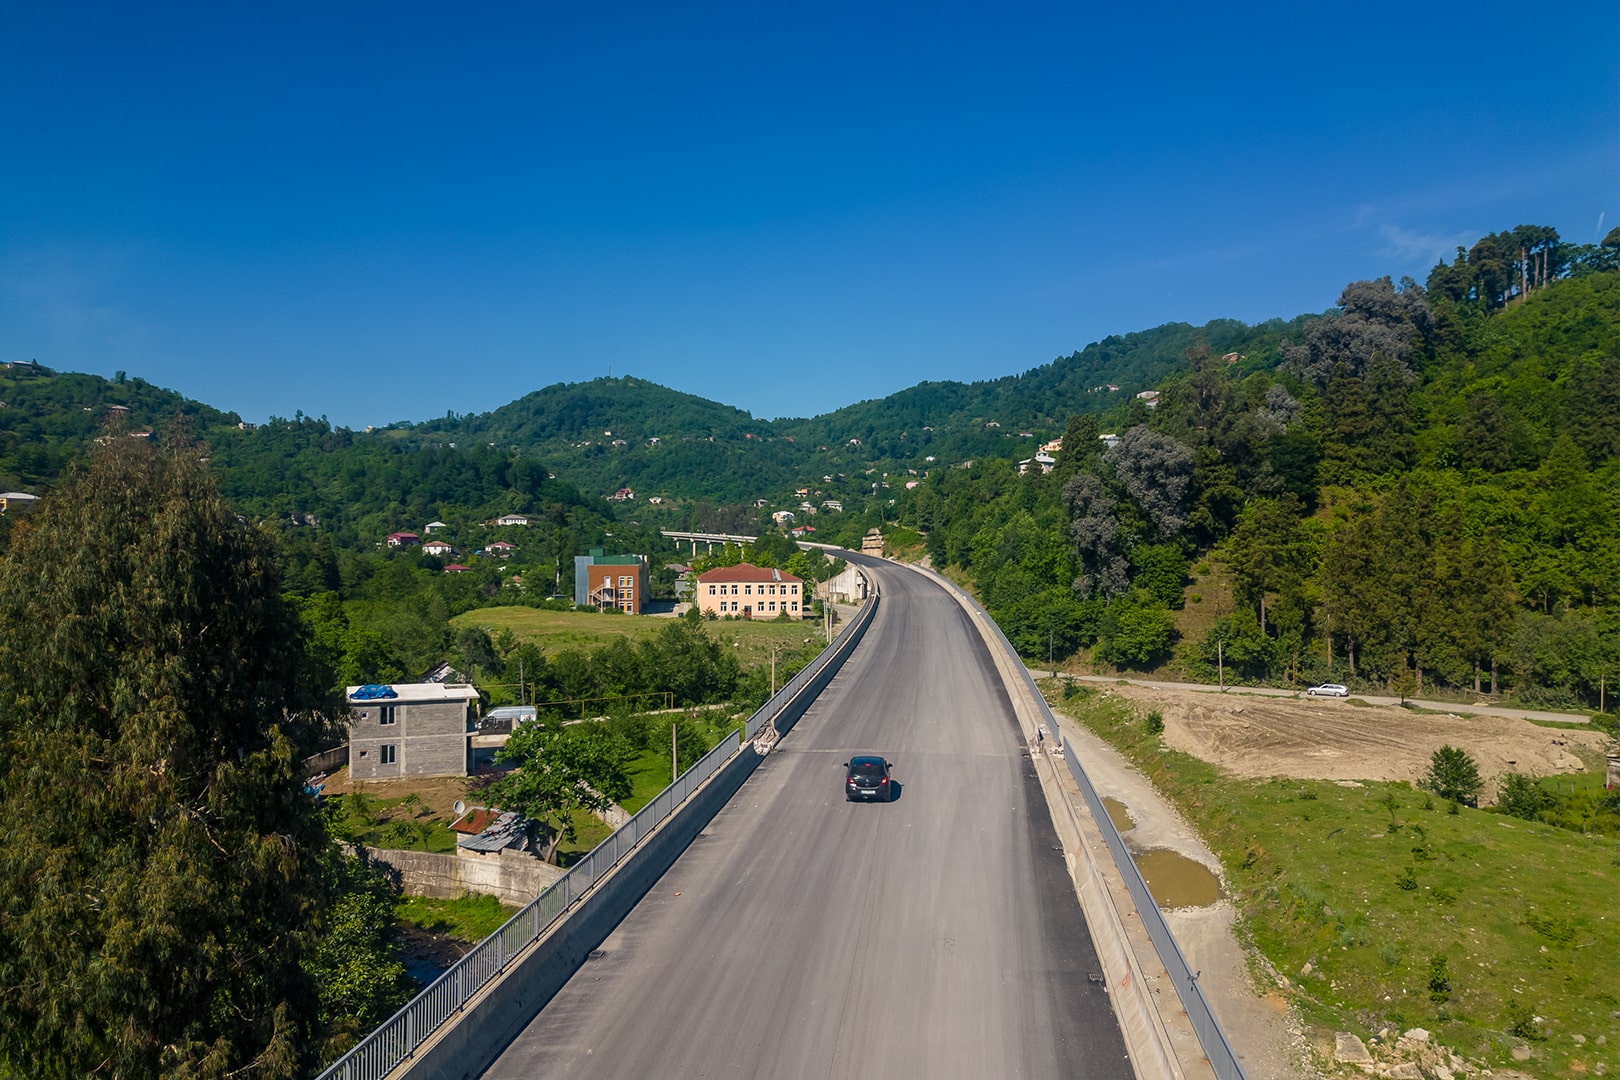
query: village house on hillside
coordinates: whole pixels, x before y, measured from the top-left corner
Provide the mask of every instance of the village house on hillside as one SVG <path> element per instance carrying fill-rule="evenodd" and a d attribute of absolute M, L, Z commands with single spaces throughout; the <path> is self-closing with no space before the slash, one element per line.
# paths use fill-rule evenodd
<path fill-rule="evenodd" d="M 430 540 L 422 545 L 422 550 L 425 554 L 433 556 L 439 556 L 448 555 L 453 552 L 453 546 L 446 542 L 441 540 Z"/>
<path fill-rule="evenodd" d="M 393 532 L 386 537 L 386 545 L 391 548 L 398 548 L 416 545 L 421 540 L 415 532 Z"/>
<path fill-rule="evenodd" d="M 694 599 L 700 611 L 706 614 L 747 618 L 775 618 L 785 613 L 793 617 L 801 617 L 808 611 L 802 578 L 774 568 L 762 568 L 745 562 L 733 566 L 716 568 L 699 575 Z"/>
<path fill-rule="evenodd" d="M 428 682 L 347 687 L 346 696 L 350 711 L 350 776 L 356 780 L 394 779 L 411 777 L 467 775 L 470 739 L 473 728 L 471 707 L 478 697 L 477 689 L 466 684 Z"/>
<path fill-rule="evenodd" d="M 527 527 L 530 523 L 529 517 L 523 514 L 509 513 L 496 518 L 493 522 L 494 526 L 505 527 L 514 526 Z"/>

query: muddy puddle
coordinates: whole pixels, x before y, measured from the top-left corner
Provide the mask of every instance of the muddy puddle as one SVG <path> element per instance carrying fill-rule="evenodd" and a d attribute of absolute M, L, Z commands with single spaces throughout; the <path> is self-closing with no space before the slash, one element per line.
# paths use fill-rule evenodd
<path fill-rule="evenodd" d="M 1126 804 L 1115 798 L 1105 796 L 1101 798 L 1109 817 L 1117 830 L 1122 834 L 1133 828 L 1135 824 Z"/>
<path fill-rule="evenodd" d="M 1219 878 L 1200 863 L 1171 850 L 1156 849 L 1134 854 L 1134 860 L 1157 904 L 1162 908 L 1201 907 L 1215 902 L 1222 896 Z"/>

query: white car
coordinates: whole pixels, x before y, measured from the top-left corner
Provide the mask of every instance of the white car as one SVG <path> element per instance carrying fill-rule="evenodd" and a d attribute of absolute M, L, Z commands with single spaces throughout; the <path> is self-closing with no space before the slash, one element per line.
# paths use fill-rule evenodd
<path fill-rule="evenodd" d="M 1345 685 L 1328 683 L 1309 688 L 1306 692 L 1307 696 L 1323 696 L 1348 697 L 1349 691 Z"/>

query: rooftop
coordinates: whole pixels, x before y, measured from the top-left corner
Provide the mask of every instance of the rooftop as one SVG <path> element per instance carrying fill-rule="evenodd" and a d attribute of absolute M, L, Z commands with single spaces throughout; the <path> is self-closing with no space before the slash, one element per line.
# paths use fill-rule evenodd
<path fill-rule="evenodd" d="M 395 696 L 391 698 L 357 698 L 356 693 L 361 690 L 362 686 L 350 686 L 346 688 L 346 697 L 351 702 L 369 703 L 373 701 L 394 704 L 401 703 L 463 700 L 470 701 L 478 698 L 478 691 L 470 684 L 426 682 L 420 683 L 388 684 Z"/>
<path fill-rule="evenodd" d="M 803 579 L 775 568 L 763 568 L 747 563 L 741 563 L 733 566 L 717 568 L 705 572 L 697 577 L 700 582 L 777 582 L 800 583 Z"/>

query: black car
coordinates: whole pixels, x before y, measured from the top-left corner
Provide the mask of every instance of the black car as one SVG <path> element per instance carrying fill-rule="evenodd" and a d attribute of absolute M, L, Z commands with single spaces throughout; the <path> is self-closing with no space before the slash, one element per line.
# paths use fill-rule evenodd
<path fill-rule="evenodd" d="M 848 801 L 864 800 L 891 801 L 895 787 L 890 775 L 891 763 L 876 755 L 862 755 L 853 757 L 846 763 L 845 794 Z"/>

